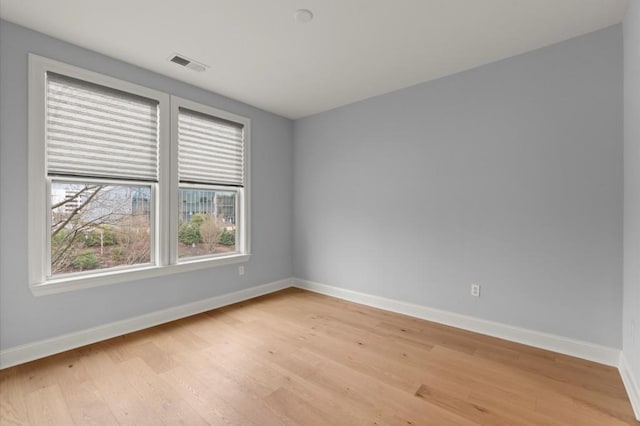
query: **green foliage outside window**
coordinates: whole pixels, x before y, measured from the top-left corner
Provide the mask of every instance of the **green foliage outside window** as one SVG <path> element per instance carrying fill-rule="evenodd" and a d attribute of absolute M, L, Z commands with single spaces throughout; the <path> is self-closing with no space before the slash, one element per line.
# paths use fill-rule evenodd
<path fill-rule="evenodd" d="M 235 232 L 233 231 L 229 231 L 226 229 L 224 229 L 221 234 L 218 241 L 220 245 L 231 246 L 235 245 Z"/>
<path fill-rule="evenodd" d="M 76 257 L 73 261 L 73 266 L 79 269 L 84 270 L 96 269 L 100 264 L 99 260 L 94 253 L 90 252 L 84 252 Z"/>
<path fill-rule="evenodd" d="M 179 230 L 179 240 L 181 243 L 190 245 L 193 244 L 197 244 L 201 242 L 201 237 L 199 227 L 200 226 L 192 221 L 189 223 L 181 224 Z"/>

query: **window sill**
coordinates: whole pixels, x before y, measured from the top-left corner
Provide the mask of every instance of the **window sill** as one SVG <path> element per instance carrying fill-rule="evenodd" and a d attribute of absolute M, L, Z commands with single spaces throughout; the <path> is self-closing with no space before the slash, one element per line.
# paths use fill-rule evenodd
<path fill-rule="evenodd" d="M 213 258 L 199 259 L 183 262 L 178 264 L 162 266 L 143 266 L 138 268 L 114 271 L 107 271 L 86 276 L 65 277 L 56 279 L 51 279 L 41 283 L 31 285 L 30 288 L 33 295 L 38 296 L 48 295 L 106 285 L 139 280 L 204 269 L 221 266 L 247 262 L 251 256 L 250 254 L 239 254 L 235 254 Z"/>

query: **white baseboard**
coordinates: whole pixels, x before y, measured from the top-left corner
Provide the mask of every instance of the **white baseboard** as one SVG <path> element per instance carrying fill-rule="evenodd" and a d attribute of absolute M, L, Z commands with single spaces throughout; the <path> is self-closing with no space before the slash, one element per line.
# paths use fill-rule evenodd
<path fill-rule="evenodd" d="M 505 324 L 442 310 L 358 292 L 315 282 L 294 278 L 293 285 L 299 288 L 378 308 L 435 322 L 519 343 L 564 354 L 600 363 L 618 368 L 620 360 L 620 350 L 591 343 L 572 339 L 560 336 L 512 326 Z"/>
<path fill-rule="evenodd" d="M 56 337 L 15 347 L 0 351 L 0 369 L 6 368 L 86 345 L 147 328 L 214 309 L 253 298 L 287 288 L 291 287 L 291 279 L 282 280 L 237 291 L 143 315 Z"/>
<path fill-rule="evenodd" d="M 621 353 L 619 370 L 624 384 L 635 415 L 637 420 L 640 421 L 640 382 L 636 381 L 635 377 L 632 373 L 629 365 L 624 353 Z"/>

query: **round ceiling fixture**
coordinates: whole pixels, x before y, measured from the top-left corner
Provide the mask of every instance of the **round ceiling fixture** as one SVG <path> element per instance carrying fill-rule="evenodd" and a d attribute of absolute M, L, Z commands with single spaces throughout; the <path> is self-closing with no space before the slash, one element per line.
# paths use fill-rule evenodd
<path fill-rule="evenodd" d="M 313 14 L 310 10 L 306 9 L 299 9 L 295 11 L 294 16 L 296 21 L 300 23 L 306 23 L 310 22 L 313 18 Z"/>

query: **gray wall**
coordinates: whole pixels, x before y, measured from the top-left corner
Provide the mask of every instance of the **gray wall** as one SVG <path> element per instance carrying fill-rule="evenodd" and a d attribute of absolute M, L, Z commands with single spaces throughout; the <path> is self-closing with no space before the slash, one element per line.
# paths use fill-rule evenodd
<path fill-rule="evenodd" d="M 291 121 L 223 97 L 40 34 L 5 21 L 0 21 L 0 334 L 0 350 L 18 345 L 130 317 L 289 277 L 292 273 L 291 231 L 292 211 L 292 138 L 293 126 Z M 252 259 L 246 265 L 246 275 L 239 278 L 236 265 L 169 276 L 164 278 L 125 283 L 49 296 L 35 297 L 29 292 L 27 278 L 27 87 L 27 52 L 37 54 L 177 95 L 248 117 L 252 119 L 252 161 L 251 166 L 252 190 Z"/>
<path fill-rule="evenodd" d="M 637 384 L 640 384 L 640 1 L 629 2 L 624 22 L 624 158 L 624 299 L 623 322 L 623 349 L 626 360 L 629 362 Z M 635 323 L 634 331 L 632 333 L 632 323 Z"/>
<path fill-rule="evenodd" d="M 297 277 L 362 292 L 433 307 L 613 347 L 621 347 L 623 158 L 622 27 L 618 25 L 549 47 L 296 121 L 294 129 L 294 272 Z M 483 285 L 480 299 L 469 295 L 471 282 Z"/>

